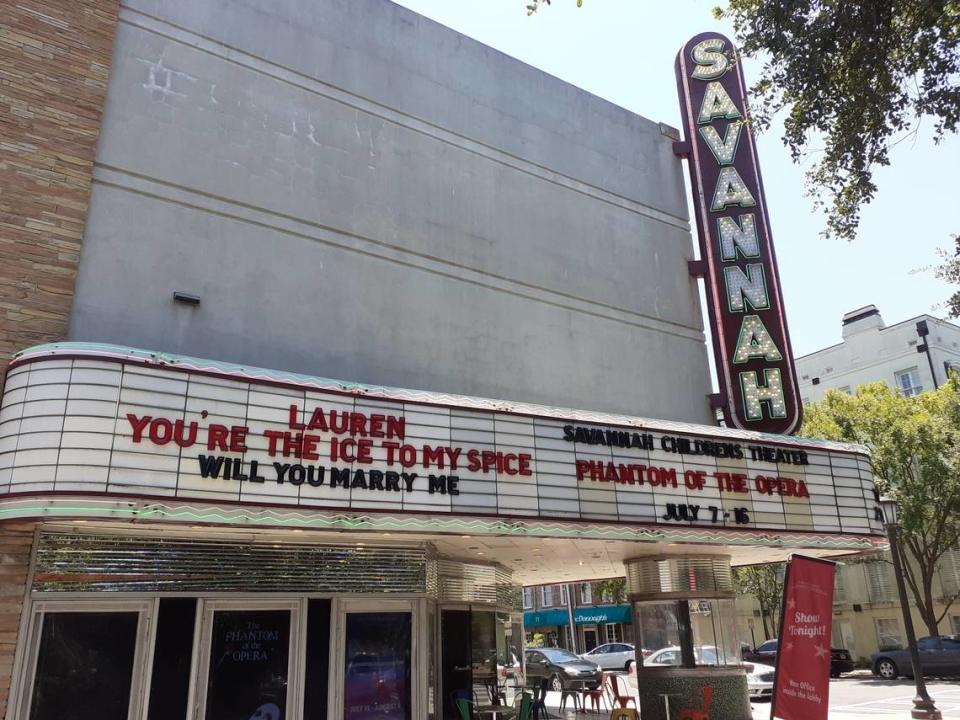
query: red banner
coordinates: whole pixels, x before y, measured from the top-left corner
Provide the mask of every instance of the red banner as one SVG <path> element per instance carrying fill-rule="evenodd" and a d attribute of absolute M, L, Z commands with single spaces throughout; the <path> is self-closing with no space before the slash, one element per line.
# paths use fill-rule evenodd
<path fill-rule="evenodd" d="M 781 618 L 781 629 L 776 660 L 774 695 L 771 705 L 771 717 L 783 720 L 827 720 L 830 673 L 832 612 L 835 566 L 832 562 L 795 555 L 788 564 L 784 590 L 784 600 Z"/>

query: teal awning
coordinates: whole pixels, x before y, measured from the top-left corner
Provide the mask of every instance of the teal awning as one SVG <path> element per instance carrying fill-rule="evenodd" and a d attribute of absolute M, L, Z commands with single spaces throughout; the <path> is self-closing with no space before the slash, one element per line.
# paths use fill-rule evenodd
<path fill-rule="evenodd" d="M 574 615 L 575 623 L 579 625 L 584 624 L 613 623 L 631 623 L 631 611 L 629 605 L 625 604 L 623 605 L 587 607 L 575 609 Z"/>
<path fill-rule="evenodd" d="M 524 612 L 524 624 L 525 628 L 568 625 L 568 613 L 566 609 L 543 609 L 545 610 L 530 611 Z"/>
<path fill-rule="evenodd" d="M 622 605 L 586 607 L 575 608 L 574 613 L 574 620 L 576 625 L 611 623 L 631 623 L 630 605 Z M 524 627 L 529 628 L 555 626 L 564 626 L 569 624 L 567 610 L 562 608 L 531 611 L 524 612 Z"/>

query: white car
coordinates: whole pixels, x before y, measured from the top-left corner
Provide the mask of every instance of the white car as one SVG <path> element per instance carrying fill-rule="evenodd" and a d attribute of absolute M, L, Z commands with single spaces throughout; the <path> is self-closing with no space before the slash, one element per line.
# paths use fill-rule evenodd
<path fill-rule="evenodd" d="M 628 670 L 631 662 L 635 661 L 635 648 L 632 644 L 620 643 L 608 643 L 597 647 L 590 651 L 579 655 L 582 659 L 597 663 L 603 670 Z"/>
<path fill-rule="evenodd" d="M 747 672 L 748 691 L 751 701 L 760 700 L 768 700 L 772 698 L 775 667 L 757 663 L 744 663 L 743 665 Z"/>
<path fill-rule="evenodd" d="M 643 665 L 646 667 L 680 666 L 682 664 L 681 649 L 677 646 L 672 646 L 657 650 L 643 660 Z M 695 647 L 695 655 L 697 662 L 707 665 L 717 665 L 717 657 L 716 648 L 712 646 Z"/>

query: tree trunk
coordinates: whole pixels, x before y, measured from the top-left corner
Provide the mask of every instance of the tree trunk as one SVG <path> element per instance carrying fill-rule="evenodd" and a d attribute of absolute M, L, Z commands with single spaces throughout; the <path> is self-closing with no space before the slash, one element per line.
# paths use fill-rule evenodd
<path fill-rule="evenodd" d="M 927 629 L 928 636 L 937 637 L 940 635 L 933 598 L 933 583 L 934 565 L 920 562 L 921 586 L 922 597 L 915 598 L 918 611 Z"/>

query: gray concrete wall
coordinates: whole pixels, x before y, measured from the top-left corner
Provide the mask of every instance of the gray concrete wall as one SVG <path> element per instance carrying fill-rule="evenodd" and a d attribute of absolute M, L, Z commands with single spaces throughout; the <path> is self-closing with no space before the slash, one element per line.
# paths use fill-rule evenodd
<path fill-rule="evenodd" d="M 122 9 L 70 332 L 71 339 L 112 342 L 367 382 L 706 422 L 709 378 L 696 287 L 685 270 L 692 251 L 680 163 L 659 126 L 384 0 L 126 0 Z M 174 289 L 201 296 L 197 309 L 174 304 Z"/>

